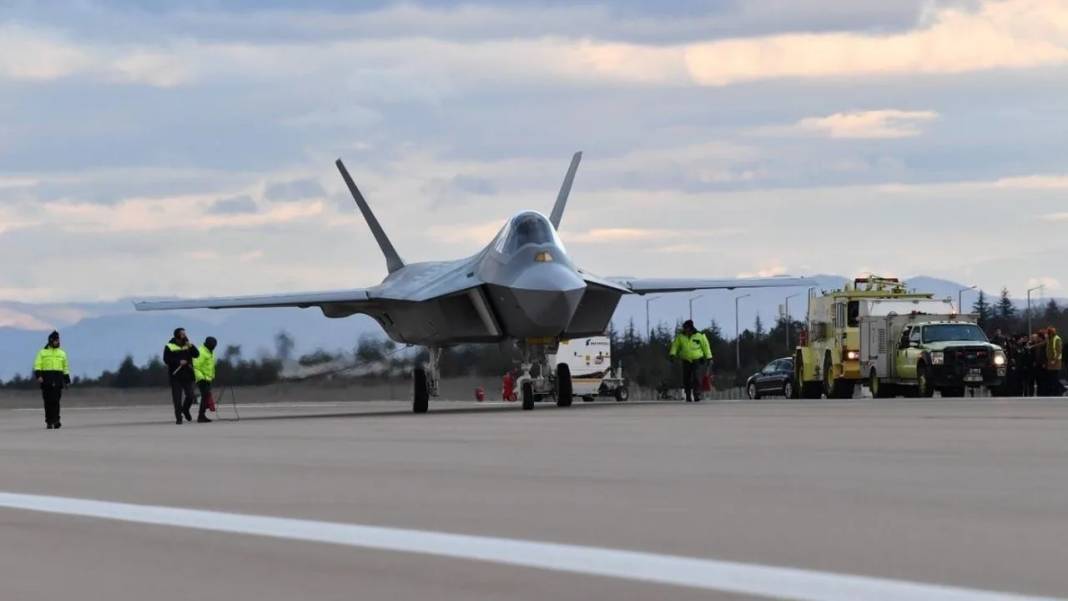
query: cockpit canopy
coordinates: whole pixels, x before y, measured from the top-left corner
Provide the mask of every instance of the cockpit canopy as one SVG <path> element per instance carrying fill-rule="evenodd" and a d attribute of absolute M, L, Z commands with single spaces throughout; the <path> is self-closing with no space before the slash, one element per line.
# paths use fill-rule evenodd
<path fill-rule="evenodd" d="M 528 244 L 551 244 L 563 250 L 563 245 L 549 220 L 543 215 L 534 211 L 525 211 L 513 216 L 498 234 L 493 244 L 494 249 L 498 252 L 504 254 L 509 254 Z"/>

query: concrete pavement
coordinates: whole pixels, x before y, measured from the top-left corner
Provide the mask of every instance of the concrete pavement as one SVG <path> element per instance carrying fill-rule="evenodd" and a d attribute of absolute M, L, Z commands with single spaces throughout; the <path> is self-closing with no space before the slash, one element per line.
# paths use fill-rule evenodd
<path fill-rule="evenodd" d="M 66 410 L 60 432 L 45 431 L 40 411 L 0 410 L 0 491 L 71 497 L 585 545 L 1068 598 L 1068 574 L 1062 569 L 1064 540 L 1068 540 L 1068 403 L 1060 399 L 897 399 L 874 401 L 771 401 L 711 404 L 579 404 L 567 410 L 544 406 L 529 414 L 515 408 L 443 402 L 425 416 L 411 416 L 403 403 L 325 403 L 242 407 L 240 422 L 174 426 L 168 407 Z M 453 559 L 0 509 L 0 582 L 7 598 L 30 599 L 274 599 L 429 598 L 440 599 L 743 598 L 710 591 Z"/>

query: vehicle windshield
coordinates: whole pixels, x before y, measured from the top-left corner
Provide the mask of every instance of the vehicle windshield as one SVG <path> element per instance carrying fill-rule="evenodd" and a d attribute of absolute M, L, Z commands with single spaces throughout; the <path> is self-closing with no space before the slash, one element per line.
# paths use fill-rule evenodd
<path fill-rule="evenodd" d="M 977 326 L 973 324 L 937 324 L 937 325 L 924 326 L 922 335 L 924 343 L 942 342 L 951 341 L 966 341 L 987 342 L 988 340 L 984 332 Z"/>
<path fill-rule="evenodd" d="M 495 246 L 498 252 L 508 254 L 528 244 L 553 244 L 562 248 L 560 241 L 547 218 L 537 212 L 525 212 L 514 216 L 499 234 Z"/>

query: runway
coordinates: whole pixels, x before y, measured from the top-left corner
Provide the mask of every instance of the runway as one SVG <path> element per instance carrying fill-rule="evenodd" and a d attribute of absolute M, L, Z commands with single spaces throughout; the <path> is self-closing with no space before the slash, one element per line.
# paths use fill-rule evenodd
<path fill-rule="evenodd" d="M 1061 565 L 1068 530 L 1068 403 L 1064 399 L 900 399 L 836 401 L 771 401 L 706 404 L 579 404 L 567 410 L 541 405 L 531 414 L 510 405 L 441 402 L 427 416 L 412 416 L 401 402 L 244 405 L 240 421 L 174 426 L 162 401 L 158 407 L 66 409 L 62 431 L 46 432 L 40 411 L 0 410 L 0 577 L 4 599 L 420 599 L 746 599 L 762 597 L 805 598 L 837 598 L 931 598 L 939 590 L 965 599 L 999 591 L 1034 597 L 1068 598 L 1068 575 Z M 631 552 L 644 554 L 628 573 L 594 569 Z M 547 550 L 545 562 L 568 560 L 576 569 L 537 563 L 537 552 Z M 784 567 L 802 580 L 776 580 Z M 111 517 L 85 511 L 89 506 L 117 512 Z M 641 571 L 681 575 L 658 580 Z M 264 529 L 302 527 L 275 536 Z M 47 512 L 16 508 L 23 501 Z M 204 512 L 181 515 L 174 507 Z M 845 589 L 858 582 L 875 588 Z"/>

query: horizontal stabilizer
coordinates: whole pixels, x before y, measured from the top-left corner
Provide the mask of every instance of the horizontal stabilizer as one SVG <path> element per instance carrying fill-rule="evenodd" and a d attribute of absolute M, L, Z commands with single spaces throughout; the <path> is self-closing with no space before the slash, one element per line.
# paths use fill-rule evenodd
<path fill-rule="evenodd" d="M 404 262 L 400 257 L 372 211 L 339 157 L 336 161 L 336 165 L 357 205 L 360 210 L 386 259 L 388 272 L 392 273 L 404 267 Z"/>
<path fill-rule="evenodd" d="M 776 276 L 777 277 L 749 278 L 705 279 L 699 278 L 632 278 L 622 277 L 606 278 L 627 288 L 633 293 L 640 294 L 678 292 L 712 289 L 724 289 L 729 290 L 745 288 L 786 287 L 798 287 L 814 285 L 816 281 L 802 277 Z"/>
<path fill-rule="evenodd" d="M 559 229 L 560 224 L 578 167 L 582 157 L 582 152 L 580 151 L 574 154 L 568 170 L 566 174 L 551 214 L 550 221 L 555 229 Z"/>

